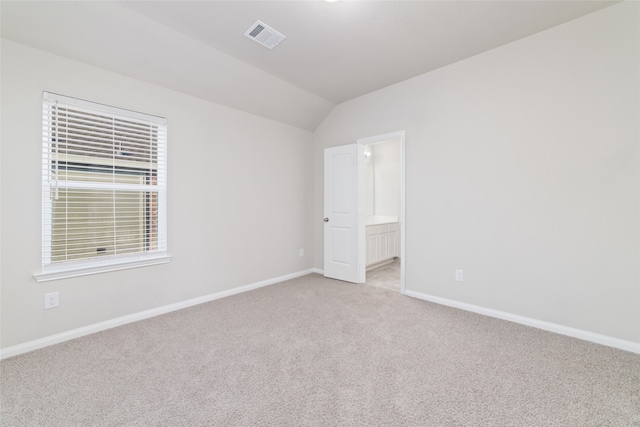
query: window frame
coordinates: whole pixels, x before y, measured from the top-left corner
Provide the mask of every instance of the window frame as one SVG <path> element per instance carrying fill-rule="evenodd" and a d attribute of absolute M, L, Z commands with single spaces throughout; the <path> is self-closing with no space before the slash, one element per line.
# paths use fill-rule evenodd
<path fill-rule="evenodd" d="M 167 252 L 167 226 L 166 222 L 167 210 L 167 122 L 165 118 L 69 97 L 44 91 L 42 101 L 42 251 L 41 255 L 42 271 L 33 275 L 37 282 L 47 281 L 160 264 L 169 262 L 172 258 Z M 53 204 L 51 200 L 53 192 L 51 174 L 53 166 L 51 159 L 53 138 L 49 115 L 54 105 L 62 105 L 91 111 L 97 114 L 108 115 L 126 120 L 148 123 L 158 128 L 156 165 L 157 173 L 157 181 L 151 190 L 157 194 L 157 246 L 154 250 L 116 255 L 96 256 L 79 259 L 52 262 L 51 256 L 52 250 Z M 96 185 L 96 190 L 109 190 L 109 184 L 100 185 L 94 181 L 89 181 L 91 185 Z M 117 174 L 114 160 L 112 174 Z M 69 170 L 68 162 L 64 170 Z M 101 159 L 98 154 L 94 159 Z M 141 189 L 140 194 L 146 194 Z"/>

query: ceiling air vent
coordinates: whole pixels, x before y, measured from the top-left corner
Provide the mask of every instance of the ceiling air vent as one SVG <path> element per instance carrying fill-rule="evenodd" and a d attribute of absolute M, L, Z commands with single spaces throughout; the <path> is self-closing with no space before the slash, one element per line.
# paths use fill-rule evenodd
<path fill-rule="evenodd" d="M 246 36 L 265 46 L 270 49 L 271 49 L 281 42 L 285 37 L 285 36 L 262 22 L 258 20 L 255 24 L 250 27 L 245 33 Z"/>

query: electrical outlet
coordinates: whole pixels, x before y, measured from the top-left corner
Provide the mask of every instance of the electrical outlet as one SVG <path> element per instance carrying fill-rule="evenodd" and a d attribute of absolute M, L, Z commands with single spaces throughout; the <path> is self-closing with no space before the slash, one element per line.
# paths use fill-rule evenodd
<path fill-rule="evenodd" d="M 48 309 L 58 307 L 59 305 L 59 294 L 58 292 L 54 292 L 52 293 L 48 293 L 44 295 L 44 309 Z"/>
<path fill-rule="evenodd" d="M 457 270 L 459 269 L 455 270 L 455 280 L 461 282 L 463 282 L 464 278 L 463 277 L 463 270 Z"/>
<path fill-rule="evenodd" d="M 300 257 L 304 257 L 305 251 L 304 249 L 300 249 L 299 251 L 299 255 Z"/>

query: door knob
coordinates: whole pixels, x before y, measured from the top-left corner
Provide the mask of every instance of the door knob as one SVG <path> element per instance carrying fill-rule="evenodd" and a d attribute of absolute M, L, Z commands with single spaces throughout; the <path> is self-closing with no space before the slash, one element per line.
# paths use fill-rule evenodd
<path fill-rule="evenodd" d="M 329 222 L 329 218 L 326 218 L 326 217 L 322 220 L 325 222 Z"/>

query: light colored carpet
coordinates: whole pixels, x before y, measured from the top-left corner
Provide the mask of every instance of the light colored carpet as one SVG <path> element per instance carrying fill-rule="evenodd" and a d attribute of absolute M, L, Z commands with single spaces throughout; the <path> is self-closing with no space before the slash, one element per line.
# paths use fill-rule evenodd
<path fill-rule="evenodd" d="M 141 426 L 160 425 L 197 426 L 640 426 L 640 355 L 598 345 L 511 323 L 406 297 L 393 291 L 330 280 L 314 274 L 103 332 L 1 361 L 1 413 L 3 426 Z"/>

